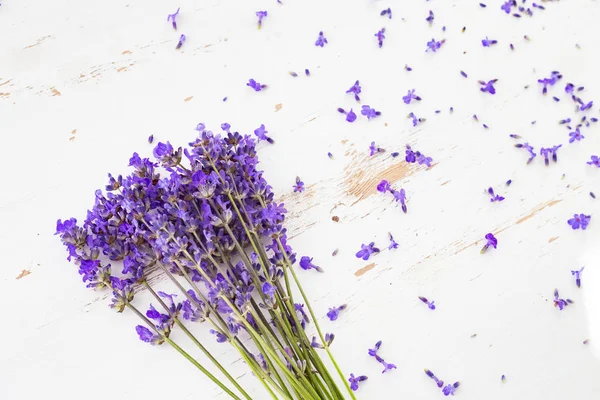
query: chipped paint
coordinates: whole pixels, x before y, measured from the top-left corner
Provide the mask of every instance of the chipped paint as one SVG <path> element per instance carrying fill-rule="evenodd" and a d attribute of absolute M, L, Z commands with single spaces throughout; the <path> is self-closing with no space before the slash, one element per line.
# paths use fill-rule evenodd
<path fill-rule="evenodd" d="M 551 207 L 561 202 L 563 200 L 552 200 L 537 207 L 529 214 L 523 217 L 516 221 L 516 224 L 520 224 L 528 220 L 544 209 L 548 207 Z"/>
<path fill-rule="evenodd" d="M 193 96 L 190 96 L 186 98 L 185 97 L 184 102 L 188 102 L 193 99 Z"/>
<path fill-rule="evenodd" d="M 282 104 L 280 103 L 275 105 L 275 110 L 276 112 L 282 109 Z"/>
<path fill-rule="evenodd" d="M 31 274 L 31 272 L 30 270 L 26 270 L 24 269 L 15 279 L 19 280 L 20 279 L 26 276 Z"/>
<path fill-rule="evenodd" d="M 52 38 L 52 36 L 51 35 L 47 35 L 37 40 L 37 42 L 31 45 L 25 47 L 23 50 L 29 49 L 37 46 L 41 44 L 48 39 Z"/>
<path fill-rule="evenodd" d="M 122 52 L 122 55 L 131 54 L 133 53 L 129 50 L 126 50 Z"/>
<path fill-rule="evenodd" d="M 560 237 L 553 237 L 549 239 L 548 242 L 549 243 L 551 243 L 558 239 Z"/>
<path fill-rule="evenodd" d="M 51 87 L 53 88 L 50 88 L 52 95 L 52 97 L 57 96 L 61 96 L 61 92 L 56 89 L 57 88 Z"/>
<path fill-rule="evenodd" d="M 363 275 L 374 268 L 376 264 L 374 263 L 373 263 L 366 265 L 367 266 L 361 268 L 354 273 L 355 276 L 359 277 Z"/>

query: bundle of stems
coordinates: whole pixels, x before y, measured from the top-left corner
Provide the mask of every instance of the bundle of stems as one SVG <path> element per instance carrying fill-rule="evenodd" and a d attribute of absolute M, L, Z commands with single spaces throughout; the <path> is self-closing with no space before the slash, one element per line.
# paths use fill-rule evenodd
<path fill-rule="evenodd" d="M 154 149 L 155 162 L 134 153 L 128 164 L 135 170 L 127 177 L 109 175 L 106 192 L 96 191 L 94 204 L 81 227 L 74 218 L 57 222 L 57 232 L 68 251 L 68 259 L 77 265 L 87 287 L 112 290 L 113 295 L 110 306 L 120 313 L 128 309 L 142 321 L 135 329 L 141 340 L 156 345 L 167 343 L 234 399 L 253 399 L 187 326 L 192 322 L 204 322 L 218 341 L 233 346 L 272 399 L 335 400 L 355 397 L 330 349 L 334 334 L 323 334 L 294 268 L 296 257 L 289 245 L 283 225 L 286 209 L 275 202 L 272 190 L 257 167 L 256 143 L 254 139 L 229 130 L 226 125 L 224 135 L 215 135 L 199 123 L 198 136 L 185 150 L 173 148 L 170 143 L 159 143 Z M 207 360 L 195 359 L 169 336 L 177 327 L 204 353 Z M 154 289 L 149 276 L 158 272 L 167 276 L 179 293 L 171 294 Z M 144 312 L 133 302 L 137 290 L 144 290 L 150 293 L 158 308 L 152 305 Z M 305 329 L 311 318 L 318 336 L 310 339 Z M 326 367 L 320 355 L 326 353 L 335 369 L 333 374 Z M 225 379 L 221 380 L 205 364 L 208 359 Z M 123 270 L 118 274 L 109 263 L 122 262 Z"/>

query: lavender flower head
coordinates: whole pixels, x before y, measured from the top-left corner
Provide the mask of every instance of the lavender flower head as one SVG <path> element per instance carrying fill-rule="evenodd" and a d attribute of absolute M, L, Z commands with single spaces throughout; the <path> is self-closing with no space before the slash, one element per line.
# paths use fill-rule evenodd
<path fill-rule="evenodd" d="M 354 94 L 355 99 L 358 103 L 360 101 L 360 97 L 358 96 L 361 92 L 361 87 L 359 83 L 359 80 L 358 80 L 345 92 L 348 93 Z"/>
<path fill-rule="evenodd" d="M 410 104 L 413 99 L 418 101 L 422 100 L 420 99 L 422 98 L 415 94 L 415 89 L 412 89 L 408 91 L 407 95 L 403 96 L 402 98 L 405 104 Z"/>
<path fill-rule="evenodd" d="M 576 282 L 577 287 L 580 288 L 581 286 L 581 274 L 585 267 L 580 268 L 582 269 L 576 270 L 571 270 L 572 275 L 575 276 Z"/>
<path fill-rule="evenodd" d="M 496 249 L 498 241 L 492 233 L 489 233 L 485 235 L 485 239 L 487 240 L 486 244 L 483 247 L 480 252 L 482 254 L 486 252 L 490 246 Z"/>
<path fill-rule="evenodd" d="M 249 88 L 250 87 L 255 91 L 260 91 L 266 88 L 267 86 L 268 85 L 261 84 L 253 79 L 249 79 L 248 83 L 246 84 Z"/>
<path fill-rule="evenodd" d="M 367 117 L 368 119 L 369 120 L 376 117 L 381 115 L 381 112 L 374 109 L 367 105 L 363 105 L 362 107 L 361 114 Z"/>
<path fill-rule="evenodd" d="M 258 11 L 257 10 L 256 15 L 258 18 L 258 29 L 260 29 L 262 25 L 262 22 L 263 18 L 267 17 L 268 14 L 267 11 Z"/>
<path fill-rule="evenodd" d="M 582 230 L 586 229 L 591 219 L 591 215 L 586 215 L 582 213 L 580 214 L 574 214 L 573 218 L 572 218 L 567 221 L 568 223 L 572 228 L 574 230 L 581 228 Z"/>
<path fill-rule="evenodd" d="M 356 253 L 356 257 L 358 258 L 362 258 L 364 260 L 368 260 L 372 254 L 379 253 L 380 251 L 378 248 L 374 247 L 374 242 L 372 242 L 367 245 L 363 244 L 361 244 L 361 250 L 360 250 Z"/>
<path fill-rule="evenodd" d="M 321 47 L 325 47 L 323 46 L 328 43 L 327 39 L 324 36 L 323 32 L 321 31 L 320 30 L 319 35 L 315 43 L 315 46 Z"/>
<path fill-rule="evenodd" d="M 381 48 L 383 44 L 385 37 L 384 32 L 385 34 L 385 28 L 382 28 L 374 35 L 377 39 L 379 48 Z"/>
<path fill-rule="evenodd" d="M 331 320 L 329 321 L 334 321 L 338 319 L 340 313 L 347 308 L 347 304 L 343 304 L 338 307 L 333 307 L 329 308 L 329 310 L 327 314 L 327 317 Z"/>
<path fill-rule="evenodd" d="M 434 301 L 430 301 L 426 298 L 421 296 L 418 296 L 419 300 L 420 300 L 427 305 L 430 310 L 435 310 L 436 308 L 435 304 L 434 306 Z"/>
<path fill-rule="evenodd" d="M 179 7 L 176 12 L 173 14 L 169 14 L 167 18 L 167 22 L 172 22 L 172 25 L 175 31 L 177 30 L 177 26 L 176 19 L 179 13 L 180 9 Z"/>
<path fill-rule="evenodd" d="M 368 379 L 368 377 L 363 375 L 363 376 L 354 377 L 356 376 L 352 373 L 351 372 L 350 377 L 348 380 L 350 383 L 350 387 L 353 391 L 357 391 L 359 387 L 359 383 Z"/>
<path fill-rule="evenodd" d="M 558 308 L 561 311 L 570 304 L 571 304 L 575 303 L 570 299 L 563 299 L 559 297 L 559 293 L 557 289 L 555 289 L 554 294 L 554 306 Z"/>

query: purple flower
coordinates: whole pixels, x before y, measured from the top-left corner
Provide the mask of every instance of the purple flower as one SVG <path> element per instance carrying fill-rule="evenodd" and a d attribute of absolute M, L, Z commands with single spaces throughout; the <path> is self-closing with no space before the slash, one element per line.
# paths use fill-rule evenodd
<path fill-rule="evenodd" d="M 443 380 L 441 380 L 435 376 L 435 374 L 431 371 L 429 369 L 425 368 L 424 371 L 427 376 L 434 380 L 438 388 L 442 388 L 444 384 Z"/>
<path fill-rule="evenodd" d="M 321 31 L 319 34 L 318 38 L 315 43 L 315 46 L 324 47 L 324 45 L 328 43 L 327 39 L 324 36 L 323 32 Z"/>
<path fill-rule="evenodd" d="M 575 303 L 570 299 L 565 299 L 559 298 L 559 293 L 557 289 L 555 289 L 554 294 L 554 306 L 559 308 L 560 312 L 561 311 L 570 304 L 571 304 Z"/>
<path fill-rule="evenodd" d="M 348 305 L 344 304 L 338 307 L 333 307 L 329 308 L 329 310 L 327 314 L 327 317 L 331 320 L 329 321 L 334 321 L 338 319 L 340 312 L 347 308 L 347 306 Z"/>
<path fill-rule="evenodd" d="M 415 89 L 412 89 L 408 91 L 407 95 L 402 97 L 403 100 L 405 104 L 410 104 L 413 99 L 419 101 L 421 100 L 421 98 L 415 94 Z"/>
<path fill-rule="evenodd" d="M 497 40 L 490 40 L 486 35 L 486 38 L 481 41 L 484 48 L 485 47 L 489 47 L 497 43 Z"/>
<path fill-rule="evenodd" d="M 368 379 L 368 377 L 366 376 L 361 376 L 355 377 L 353 373 L 352 374 L 351 372 L 350 377 L 348 380 L 350 383 L 350 388 L 354 391 L 358 390 L 359 386 L 359 383 Z"/>
<path fill-rule="evenodd" d="M 318 272 L 324 272 L 322 268 L 313 264 L 312 263 L 313 258 L 307 256 L 303 256 L 300 261 L 299 264 L 302 269 L 307 270 L 314 269 Z"/>
<path fill-rule="evenodd" d="M 262 286 L 262 292 L 269 297 L 272 298 L 275 296 L 276 291 L 274 286 L 268 282 L 264 282 Z"/>
<path fill-rule="evenodd" d="M 551 148 L 541 148 L 540 151 L 540 155 L 544 156 L 545 160 L 545 165 L 548 166 L 549 164 L 549 157 L 551 154 L 553 162 L 557 162 L 557 151 L 561 146 L 562 148 L 562 144 L 558 145 L 556 145 Z"/>
<path fill-rule="evenodd" d="M 505 11 L 506 14 L 510 14 L 512 5 L 513 4 L 513 0 L 507 0 L 501 7 L 501 9 Z"/>
<path fill-rule="evenodd" d="M 575 88 L 573 84 L 571 83 L 567 83 L 564 90 L 567 94 L 571 94 L 573 93 Z"/>
<path fill-rule="evenodd" d="M 493 85 L 497 82 L 498 79 L 494 79 L 487 82 L 483 81 L 479 81 L 478 80 L 479 84 L 483 86 L 480 90 L 480 91 L 485 92 L 487 92 L 493 95 L 496 93 L 496 89 Z"/>
<path fill-rule="evenodd" d="M 379 362 L 383 365 L 384 365 L 384 369 L 382 372 L 382 374 L 397 368 L 395 364 L 384 362 L 386 361 L 382 359 L 378 359 Z"/>
<path fill-rule="evenodd" d="M 600 157 L 596 156 L 597 155 L 592 155 L 591 157 L 591 161 L 588 161 L 587 164 L 596 166 L 596 167 L 600 168 Z"/>
<path fill-rule="evenodd" d="M 374 109 L 367 105 L 363 105 L 362 107 L 361 114 L 367 117 L 369 120 L 378 116 L 381 115 L 381 112 Z"/>
<path fill-rule="evenodd" d="M 294 192 L 298 192 L 302 193 L 305 189 L 303 180 L 302 182 L 299 177 L 296 177 L 296 184 L 292 187 L 294 188 Z"/>
<path fill-rule="evenodd" d="M 425 121 L 425 119 L 423 118 L 418 118 L 412 111 L 408 116 L 408 118 L 411 118 L 412 120 L 413 127 L 415 127 L 420 123 Z"/>
<path fill-rule="evenodd" d="M 545 94 L 547 93 L 547 87 L 549 86 L 553 86 L 556 82 L 562 78 L 562 75 L 557 71 L 552 71 L 550 77 L 548 78 L 538 79 L 538 83 L 542 83 L 543 87 L 542 93 Z"/>
<path fill-rule="evenodd" d="M 148 138 L 148 143 L 151 144 L 152 144 L 154 140 L 154 136 L 152 133 Z"/>
<path fill-rule="evenodd" d="M 459 387 L 460 383 L 458 382 L 453 383 L 455 384 L 449 384 L 442 389 L 442 393 L 446 396 L 455 394 L 455 390 Z"/>
<path fill-rule="evenodd" d="M 567 221 L 568 223 L 572 228 L 574 230 L 581 228 L 582 230 L 586 229 L 591 219 L 591 215 L 586 215 L 582 213 L 580 214 L 574 214 L 574 217 L 570 219 Z"/>
<path fill-rule="evenodd" d="M 431 157 L 427 157 L 417 151 L 416 153 L 417 155 L 417 163 L 420 165 L 426 165 L 428 168 L 431 167 L 432 158 Z"/>
<path fill-rule="evenodd" d="M 494 235 L 491 233 L 489 233 L 485 235 L 485 239 L 487 240 L 486 244 L 484 245 L 480 252 L 482 254 L 487 251 L 487 249 L 491 246 L 495 249 L 497 248 L 497 244 L 498 242 Z"/>
<path fill-rule="evenodd" d="M 210 333 L 215 335 L 218 343 L 222 343 L 227 341 L 227 336 L 222 333 L 222 332 L 212 329 L 209 330 Z"/>
<path fill-rule="evenodd" d="M 388 15 L 388 18 L 391 19 L 392 17 L 392 10 L 389 8 L 382 10 L 380 14 L 382 16 Z"/>
<path fill-rule="evenodd" d="M 581 286 L 581 274 L 584 269 L 584 267 L 580 268 L 582 269 L 576 270 L 571 270 L 572 275 L 575 276 L 576 282 L 577 287 L 580 288 Z"/>
<path fill-rule="evenodd" d="M 527 162 L 527 164 L 531 163 L 531 162 L 537 155 L 534 150 L 534 147 L 525 142 L 526 143 L 520 144 L 522 143 L 515 144 L 515 147 L 519 148 L 523 148 L 527 150 L 529 152 L 530 156 Z"/>
<path fill-rule="evenodd" d="M 388 246 L 388 250 L 397 249 L 399 245 L 394 239 L 391 233 L 388 233 L 390 242 L 390 245 Z"/>
<path fill-rule="evenodd" d="M 436 41 L 433 37 L 431 41 L 427 42 L 427 47 L 426 52 L 430 51 L 435 52 L 440 49 L 442 45 L 444 42 L 444 40 L 440 41 Z"/>
<path fill-rule="evenodd" d="M 176 48 L 176 49 L 180 49 L 186 40 L 186 36 L 183 34 L 181 34 L 177 45 Z"/>
<path fill-rule="evenodd" d="M 370 155 L 371 156 L 372 156 L 377 153 L 382 152 L 386 151 L 385 150 L 376 146 L 374 141 L 372 142 L 371 143 L 369 147 Z"/>
<path fill-rule="evenodd" d="M 138 334 L 140 339 L 144 342 L 149 343 L 153 345 L 158 345 L 163 344 L 164 340 L 161 335 L 154 334 L 147 328 L 141 325 L 137 325 L 135 329 Z"/>
<path fill-rule="evenodd" d="M 434 306 L 434 301 L 430 301 L 426 298 L 421 296 L 417 297 L 424 303 L 427 304 L 428 308 L 431 310 L 435 310 L 436 308 L 435 304 Z"/>
<path fill-rule="evenodd" d="M 316 337 L 314 336 L 313 335 L 311 343 L 311 347 L 316 348 L 323 349 L 325 348 L 322 344 L 318 342 Z"/>
<path fill-rule="evenodd" d="M 402 188 L 398 191 L 394 190 L 390 190 L 395 198 L 396 202 L 399 202 L 404 213 L 407 213 L 407 207 L 405 202 L 406 200 L 405 190 Z"/>
<path fill-rule="evenodd" d="M 263 18 L 267 17 L 267 11 L 258 11 L 257 10 L 256 15 L 258 18 L 258 29 L 260 29 L 262 25 L 262 22 Z"/>
<path fill-rule="evenodd" d="M 431 26 L 434 20 L 434 13 L 430 10 L 429 9 L 429 14 L 427 18 L 426 19 L 426 20 L 429 24 Z"/>
<path fill-rule="evenodd" d="M 360 101 L 360 97 L 357 95 L 361 93 L 361 87 L 359 83 L 359 80 L 358 80 L 344 93 L 350 93 L 354 94 L 355 99 L 357 102 Z"/>
<path fill-rule="evenodd" d="M 573 132 L 570 132 L 569 135 L 570 136 L 569 143 L 573 143 L 575 141 L 581 141 L 579 140 L 586 138 L 580 133 L 580 129 L 579 128 L 575 128 L 577 129 Z"/>
<path fill-rule="evenodd" d="M 348 112 L 341 108 L 338 108 L 338 112 L 339 112 L 346 115 L 346 121 L 351 123 L 355 121 L 357 117 L 355 113 L 353 111 L 353 109 L 352 109 Z"/>
<path fill-rule="evenodd" d="M 413 151 L 412 150 L 410 145 L 406 145 L 406 149 L 405 152 L 406 156 L 405 158 L 406 162 L 412 163 L 416 162 L 416 153 Z"/>
<path fill-rule="evenodd" d="M 385 30 L 385 28 L 383 28 L 380 30 L 374 35 L 377 39 L 379 48 L 381 48 L 383 44 L 383 40 L 385 39 L 385 34 L 384 36 Z"/>
<path fill-rule="evenodd" d="M 499 195 L 496 195 L 492 187 L 489 187 L 487 191 L 490 195 L 491 196 L 490 201 L 491 202 L 499 201 L 503 201 L 505 198 Z"/>
<path fill-rule="evenodd" d="M 173 14 L 169 14 L 167 18 L 167 22 L 172 22 L 172 25 L 175 31 L 177 28 L 176 18 L 179 13 L 180 9 L 179 7 L 176 12 Z"/>
<path fill-rule="evenodd" d="M 382 193 L 385 193 L 392 188 L 387 180 L 382 180 L 378 185 L 376 190 Z"/>
<path fill-rule="evenodd" d="M 372 242 L 367 245 L 363 244 L 361 244 L 361 250 L 356 253 L 356 257 L 358 258 L 362 258 L 364 260 L 368 260 L 371 255 L 380 251 L 378 248 L 374 247 L 374 242 Z"/>
<path fill-rule="evenodd" d="M 592 107 L 593 105 L 593 101 L 591 101 L 585 104 L 582 104 L 580 108 L 580 111 L 585 111 L 587 109 Z"/>
<path fill-rule="evenodd" d="M 267 141 L 268 143 L 273 144 L 274 140 L 268 136 L 267 135 L 268 131 L 266 129 L 264 124 L 260 124 L 262 125 L 258 128 L 254 130 L 254 134 L 256 135 L 259 141 Z"/>
<path fill-rule="evenodd" d="M 268 85 L 261 84 L 256 81 L 253 79 L 249 79 L 248 83 L 246 85 L 250 87 L 256 91 L 260 91 L 266 88 L 267 86 Z"/>

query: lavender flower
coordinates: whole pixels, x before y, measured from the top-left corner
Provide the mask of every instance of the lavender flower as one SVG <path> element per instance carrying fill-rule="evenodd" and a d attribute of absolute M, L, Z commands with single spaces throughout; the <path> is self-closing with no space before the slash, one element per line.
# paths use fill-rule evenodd
<path fill-rule="evenodd" d="M 540 151 L 540 155 L 544 156 L 545 161 L 545 165 L 548 166 L 549 164 L 549 157 L 551 154 L 553 162 L 557 162 L 557 151 L 561 146 L 562 148 L 562 144 L 558 145 L 556 145 L 551 148 L 541 148 Z"/>
<path fill-rule="evenodd" d="M 403 100 L 405 104 L 410 104 L 413 99 L 418 101 L 422 100 L 420 99 L 422 98 L 415 94 L 415 89 L 412 89 L 408 91 L 407 95 L 402 97 Z"/>
<path fill-rule="evenodd" d="M 567 221 L 570 226 L 571 226 L 573 230 L 576 230 L 580 228 L 584 231 L 586 229 L 591 219 L 591 215 L 586 215 L 582 213 L 580 214 L 574 214 L 573 218 L 572 218 Z"/>
<path fill-rule="evenodd" d="M 397 249 L 399 245 L 394 239 L 391 233 L 388 233 L 390 242 L 390 245 L 388 246 L 388 250 Z"/>
<path fill-rule="evenodd" d="M 460 383 L 458 382 L 453 383 L 455 384 L 449 384 L 442 389 L 442 393 L 446 396 L 450 395 L 454 395 L 456 390 L 459 387 Z"/>
<path fill-rule="evenodd" d="M 379 362 L 384 366 L 384 371 L 383 369 L 382 374 L 397 368 L 395 364 L 389 363 L 388 363 L 383 359 L 379 357 L 376 357 Z"/>
<path fill-rule="evenodd" d="M 250 87 L 256 91 L 260 91 L 266 88 L 267 86 L 268 85 L 261 84 L 256 81 L 253 79 L 249 79 L 248 83 L 246 85 Z"/>
<path fill-rule="evenodd" d="M 572 83 L 568 83 L 565 85 L 565 89 L 564 89 L 567 94 L 571 94 L 573 93 L 575 88 L 573 84 Z"/>
<path fill-rule="evenodd" d="M 361 87 L 359 83 L 359 80 L 358 80 L 345 92 L 354 94 L 355 99 L 358 103 L 360 101 L 360 97 L 358 96 L 361 92 Z"/>
<path fill-rule="evenodd" d="M 383 41 L 385 38 L 384 32 L 385 34 L 385 28 L 382 28 L 374 35 L 377 39 L 379 48 L 381 48 L 383 44 Z"/>
<path fill-rule="evenodd" d="M 559 293 L 557 289 L 555 289 L 554 294 L 554 306 L 559 308 L 560 312 L 561 311 L 570 304 L 571 304 L 575 303 L 570 299 L 565 299 L 559 298 Z"/>
<path fill-rule="evenodd" d="M 154 136 L 152 133 L 148 138 L 148 140 L 147 138 L 149 144 L 152 144 L 154 140 Z"/>
<path fill-rule="evenodd" d="M 542 83 L 543 87 L 542 93 L 545 94 L 547 93 L 547 88 L 548 86 L 552 86 L 557 83 L 556 82 L 562 78 L 562 75 L 557 71 L 552 71 L 550 77 L 548 78 L 538 79 L 538 83 Z"/>
<path fill-rule="evenodd" d="M 271 284 L 268 282 L 264 282 L 262 286 L 262 292 L 270 298 L 274 298 L 276 291 L 275 287 Z"/>
<path fill-rule="evenodd" d="M 305 185 L 303 181 L 301 181 L 299 177 L 296 177 L 296 184 L 292 187 L 294 188 L 294 192 L 300 192 L 300 193 L 304 192 L 305 189 L 304 186 Z"/>
<path fill-rule="evenodd" d="M 501 7 L 502 10 L 505 11 L 506 14 L 510 14 L 512 5 L 514 1 L 515 0 L 509 0 L 504 3 L 503 4 Z"/>
<path fill-rule="evenodd" d="M 334 321 L 338 319 L 340 312 L 346 309 L 348 305 L 344 304 L 338 307 L 333 307 L 329 308 L 329 310 L 327 314 L 327 317 L 331 320 L 329 321 Z"/>
<path fill-rule="evenodd" d="M 147 328 L 143 326 L 139 325 L 137 325 L 135 329 L 138 334 L 140 339 L 144 342 L 149 343 L 153 345 L 158 345 L 162 344 L 165 340 L 161 336 L 154 334 Z"/>
<path fill-rule="evenodd" d="M 313 258 L 306 256 L 302 256 L 299 264 L 302 269 L 307 270 L 313 269 L 317 271 L 318 272 L 324 272 L 322 268 L 313 264 L 312 262 Z"/>
<path fill-rule="evenodd" d="M 275 143 L 274 142 L 274 141 L 271 137 L 267 136 L 268 131 L 266 129 L 264 124 L 260 124 L 262 125 L 258 128 L 254 130 L 254 134 L 256 135 L 259 141 L 266 141 L 271 144 Z"/>
<path fill-rule="evenodd" d="M 485 239 L 487 240 L 486 244 L 484 245 L 480 252 L 482 254 L 487 251 L 487 249 L 491 246 L 495 249 L 497 248 L 497 244 L 498 242 L 494 235 L 491 233 L 489 233 L 485 235 Z"/>
<path fill-rule="evenodd" d="M 464 78 L 467 78 L 468 76 L 465 72 L 461 70 L 460 73 Z"/>
<path fill-rule="evenodd" d="M 431 310 L 435 310 L 436 308 L 435 304 L 434 306 L 434 301 L 430 301 L 426 298 L 421 296 L 417 297 L 424 303 L 427 304 L 428 308 Z"/>
<path fill-rule="evenodd" d="M 363 375 L 363 376 L 354 377 L 356 376 L 352 373 L 351 372 L 350 377 L 348 380 L 350 382 L 350 386 L 353 391 L 357 391 L 359 387 L 359 383 L 368 379 L 368 377 Z"/>
<path fill-rule="evenodd" d="M 320 30 L 318 38 L 315 43 L 315 46 L 321 47 L 325 47 L 323 46 L 328 43 L 327 39 L 324 36 L 323 32 L 321 31 Z"/>
<path fill-rule="evenodd" d="M 577 129 L 573 132 L 570 132 L 569 135 L 570 136 L 569 143 L 573 143 L 575 141 L 581 141 L 579 140 L 586 138 L 580 133 L 580 129 L 579 128 L 575 128 Z"/>
<path fill-rule="evenodd" d="M 356 257 L 358 258 L 362 258 L 364 260 L 368 260 L 372 254 L 379 253 L 380 251 L 378 248 L 374 247 L 374 242 L 372 242 L 367 245 L 363 244 L 361 244 L 361 250 L 360 250 L 356 253 Z"/>
<path fill-rule="evenodd" d="M 167 18 L 167 22 L 172 22 L 172 26 L 176 32 L 177 28 L 176 17 L 178 16 L 180 9 L 179 7 L 176 12 L 173 14 L 169 14 Z"/>
<path fill-rule="evenodd" d="M 376 343 L 373 349 L 369 349 L 368 352 L 369 356 L 375 357 L 376 356 L 377 356 L 378 351 L 380 348 L 382 344 L 382 342 L 381 340 L 377 342 Z"/>
<path fill-rule="evenodd" d="M 485 92 L 487 92 L 493 95 L 496 93 L 496 89 L 493 85 L 497 82 L 498 79 L 494 79 L 487 82 L 483 81 L 478 81 L 479 84 L 483 86 L 480 90 L 480 91 Z"/>
<path fill-rule="evenodd" d="M 427 376 L 434 380 L 438 388 L 442 388 L 444 384 L 443 380 L 441 380 L 435 376 L 435 374 L 431 371 L 429 369 L 425 368 L 424 371 Z"/>
<path fill-rule="evenodd" d="M 210 333 L 215 335 L 216 339 L 217 342 L 220 343 L 226 342 L 228 340 L 226 335 L 219 331 L 218 330 L 210 329 L 209 331 Z"/>
<path fill-rule="evenodd" d="M 339 112 L 346 115 L 346 121 L 351 123 L 355 121 L 357 117 L 355 113 L 353 111 L 353 109 L 352 109 L 348 112 L 341 108 L 338 108 L 338 112 Z"/>
<path fill-rule="evenodd" d="M 587 163 L 588 165 L 592 165 L 597 167 L 600 168 L 600 157 L 596 156 L 597 155 L 592 155 L 591 157 L 591 161 L 588 161 Z"/>
<path fill-rule="evenodd" d="M 383 16 L 387 15 L 389 19 L 392 19 L 392 10 L 389 8 L 388 8 L 381 11 L 380 15 Z"/>
<path fill-rule="evenodd" d="M 433 37 L 432 40 L 428 42 L 427 43 L 427 47 L 426 52 L 430 51 L 435 52 L 440 49 L 442 45 L 445 41 L 444 40 L 440 41 L 436 41 Z"/>
<path fill-rule="evenodd" d="M 376 117 L 381 115 L 381 112 L 374 109 L 367 105 L 363 105 L 362 107 L 361 114 L 367 117 L 368 119 L 369 120 Z"/>
<path fill-rule="evenodd" d="M 186 36 L 183 34 L 181 34 L 177 45 L 176 48 L 176 49 L 180 49 L 186 40 Z"/>
<path fill-rule="evenodd" d="M 411 118 L 412 120 L 413 127 L 415 127 L 420 123 L 424 122 L 426 120 L 423 118 L 418 118 L 412 111 L 408 116 L 408 118 Z"/>
<path fill-rule="evenodd" d="M 584 267 L 580 268 L 582 269 L 576 270 L 571 270 L 572 275 L 575 276 L 576 282 L 577 287 L 580 288 L 581 286 L 581 274 L 584 269 Z"/>
<path fill-rule="evenodd" d="M 515 147 L 519 148 L 523 148 L 527 150 L 528 151 L 530 156 L 527 162 L 527 164 L 531 163 L 531 162 L 537 155 L 534 150 L 534 147 L 525 142 L 526 143 L 520 144 L 522 143 L 515 144 Z"/>
<path fill-rule="evenodd" d="M 593 101 L 591 101 L 585 104 L 581 104 L 581 106 L 579 110 L 581 111 L 585 111 L 587 109 L 591 108 L 593 105 Z"/>
<path fill-rule="evenodd" d="M 314 336 L 313 335 L 311 343 L 311 347 L 320 349 L 324 349 L 325 348 L 321 343 L 317 342 L 317 338 Z"/>
<path fill-rule="evenodd" d="M 399 202 L 404 213 L 407 213 L 407 207 L 405 202 L 406 200 L 405 190 L 402 188 L 398 191 L 391 189 L 390 191 L 393 195 L 397 203 L 398 202 Z"/>
<path fill-rule="evenodd" d="M 258 29 L 260 29 L 262 25 L 262 22 L 263 18 L 267 17 L 267 11 L 258 11 L 257 10 L 256 15 L 258 18 Z"/>
<path fill-rule="evenodd" d="M 374 141 L 370 143 L 369 150 L 369 155 L 372 156 L 377 153 L 384 152 L 385 150 L 376 146 Z"/>
<path fill-rule="evenodd" d="M 431 157 L 427 157 L 417 151 L 416 153 L 417 155 L 417 163 L 420 165 L 426 165 L 427 168 L 431 167 L 432 159 Z"/>
<path fill-rule="evenodd" d="M 386 180 L 382 180 L 378 185 L 376 190 L 382 193 L 386 193 L 389 190 L 391 190 L 391 187 L 388 181 Z"/>
<path fill-rule="evenodd" d="M 487 191 L 491 197 L 490 200 L 490 202 L 501 201 L 503 201 L 505 198 L 499 195 L 496 195 L 492 187 L 489 187 Z"/>
<path fill-rule="evenodd" d="M 435 17 L 434 18 L 434 13 L 430 10 L 429 9 L 429 14 L 427 18 L 426 19 L 426 20 L 429 24 L 431 26 L 433 22 Z"/>
<path fill-rule="evenodd" d="M 483 47 L 489 47 L 495 44 L 497 44 L 497 40 L 490 40 L 486 35 L 486 38 L 480 41 L 482 42 Z"/>

